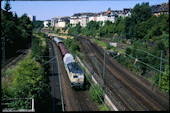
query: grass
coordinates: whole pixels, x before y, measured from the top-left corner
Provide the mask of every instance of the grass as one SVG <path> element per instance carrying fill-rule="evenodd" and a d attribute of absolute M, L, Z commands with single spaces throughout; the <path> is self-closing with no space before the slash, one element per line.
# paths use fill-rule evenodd
<path fill-rule="evenodd" d="M 97 107 L 101 110 L 99 111 L 109 111 L 110 110 L 108 106 L 105 104 L 101 104 Z"/>

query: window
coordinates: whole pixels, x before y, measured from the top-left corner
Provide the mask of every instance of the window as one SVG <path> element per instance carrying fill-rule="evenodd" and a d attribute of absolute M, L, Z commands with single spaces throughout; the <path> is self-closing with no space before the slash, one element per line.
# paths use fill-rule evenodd
<path fill-rule="evenodd" d="M 78 78 L 78 76 L 76 75 L 74 75 L 73 78 Z"/>

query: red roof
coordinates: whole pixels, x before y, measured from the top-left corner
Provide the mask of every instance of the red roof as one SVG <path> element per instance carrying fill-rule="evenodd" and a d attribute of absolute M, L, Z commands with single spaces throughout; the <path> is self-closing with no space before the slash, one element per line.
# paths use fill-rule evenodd
<path fill-rule="evenodd" d="M 108 11 L 104 14 L 105 16 L 111 13 L 110 9 L 109 11 Z"/>

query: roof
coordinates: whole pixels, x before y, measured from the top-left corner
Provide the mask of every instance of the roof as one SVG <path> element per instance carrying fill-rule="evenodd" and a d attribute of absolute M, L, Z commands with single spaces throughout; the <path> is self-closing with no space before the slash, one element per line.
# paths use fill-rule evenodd
<path fill-rule="evenodd" d="M 158 4 L 150 6 L 151 7 L 151 11 L 155 13 L 162 12 L 169 12 L 169 2 L 167 3 L 160 4 L 156 5 Z"/>
<path fill-rule="evenodd" d="M 158 11 L 159 12 L 164 12 L 169 11 L 169 3 L 165 3 L 161 5 Z"/>
<path fill-rule="evenodd" d="M 104 15 L 105 16 L 111 13 L 111 10 L 107 11 Z"/>
<path fill-rule="evenodd" d="M 85 15 L 90 16 L 94 15 L 94 13 L 76 13 L 72 16 L 80 16 Z"/>
<path fill-rule="evenodd" d="M 80 66 L 75 62 L 70 62 L 72 63 L 67 64 L 67 66 L 70 72 L 74 73 L 78 73 L 83 74 L 84 73 Z"/>

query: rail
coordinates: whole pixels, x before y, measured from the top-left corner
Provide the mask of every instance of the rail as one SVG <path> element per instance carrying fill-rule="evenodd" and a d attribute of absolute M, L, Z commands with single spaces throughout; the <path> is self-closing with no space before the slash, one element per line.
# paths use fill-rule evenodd
<path fill-rule="evenodd" d="M 61 81 L 59 68 L 59 64 L 57 62 L 58 60 L 57 55 L 55 50 L 54 48 L 54 53 L 55 55 L 53 56 L 57 56 L 55 58 L 57 70 L 59 79 L 60 93 L 62 105 L 62 111 L 64 111 L 64 105 L 62 92 Z M 52 43 L 53 49 L 54 47 Z"/>
<path fill-rule="evenodd" d="M 114 105 L 119 109 L 117 110 L 124 111 L 125 111 L 125 107 L 121 104 L 121 102 L 117 100 L 113 93 L 106 87 L 105 88 L 105 92 L 108 96 L 112 103 L 116 104 Z M 92 69 L 86 62 L 83 58 L 82 62 L 83 60 L 83 63 L 87 69 L 88 69 L 91 74 L 102 88 L 104 86 L 104 82 L 103 81 Z M 76 59 L 80 59 L 79 56 L 80 55 L 77 55 Z"/>

